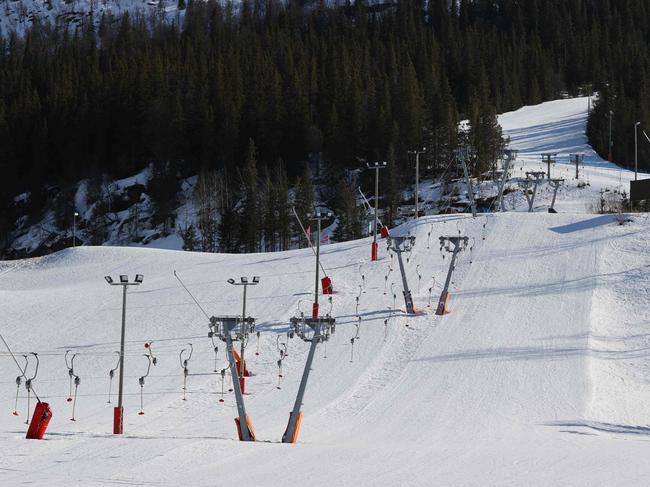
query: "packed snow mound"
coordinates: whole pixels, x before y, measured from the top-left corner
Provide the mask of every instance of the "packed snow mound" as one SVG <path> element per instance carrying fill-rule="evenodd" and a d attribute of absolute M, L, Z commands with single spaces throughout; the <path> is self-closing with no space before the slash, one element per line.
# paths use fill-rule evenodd
<path fill-rule="evenodd" d="M 415 236 L 415 246 L 403 263 L 419 315 L 406 316 L 398 263 L 380 240 L 380 261 L 370 262 L 371 239 L 322 246 L 322 262 L 333 282 L 335 295 L 319 297 L 322 309 L 337 318 L 337 330 L 326 345 L 319 345 L 305 398 L 298 445 L 279 444 L 295 398 L 309 344 L 287 336 L 289 317 L 312 311 L 315 262 L 311 249 L 242 255 L 210 254 L 139 248 L 93 247 L 71 249 L 42 258 L 0 262 L 0 297 L 3 307 L 0 331 L 20 355 L 38 351 L 41 365 L 33 386 L 55 411 L 44 442 L 24 440 L 27 395 L 21 385 L 14 417 L 17 368 L 7 353 L 0 353 L 0 443 L 5 453 L 0 460 L 0 484 L 11 485 L 27 482 L 52 485 L 97 485 L 135 483 L 147 485 L 384 485 L 639 485 L 649 473 L 650 432 L 647 342 L 650 232 L 645 213 L 624 224 L 619 216 L 587 213 L 586 204 L 599 192 L 596 185 L 615 188 L 628 172 L 585 164 L 584 173 L 594 183 L 580 189 L 568 177 L 557 215 L 548 213 L 544 195 L 530 214 L 521 205 L 500 214 L 429 216 L 391 230 L 393 234 Z M 228 284 L 227 278 L 260 275 L 260 284 L 248 289 L 247 313 L 257 318 L 258 335 L 251 336 L 246 350 L 247 366 L 254 375 L 247 379 L 246 406 L 259 442 L 239 443 L 233 419 L 237 414 L 227 375 L 223 397 L 220 371 L 226 367 L 223 343 L 208 338 L 208 316 L 241 313 L 242 289 Z M 127 294 L 125 378 L 125 436 L 111 435 L 117 383 L 113 382 L 109 401 L 109 370 L 117 364 L 122 296 L 119 288 L 107 286 L 103 276 L 144 274 L 144 283 Z M 450 254 L 440 249 L 439 236 L 468 236 L 470 246 L 461 254 L 451 281 L 450 314 L 438 317 L 434 312 L 450 262 Z M 80 377 L 72 423 L 71 387 L 64 356 L 76 353 L 73 372 Z M 142 388 L 142 416 L 138 379 L 147 372 L 146 342 L 158 360 Z M 192 348 L 185 402 L 180 352 Z M 523 171 L 540 163 L 535 156 L 517 159 Z M 287 353 L 280 378 L 277 362 L 285 343 Z M 174 276 L 174 270 L 194 295 L 197 305 Z"/>

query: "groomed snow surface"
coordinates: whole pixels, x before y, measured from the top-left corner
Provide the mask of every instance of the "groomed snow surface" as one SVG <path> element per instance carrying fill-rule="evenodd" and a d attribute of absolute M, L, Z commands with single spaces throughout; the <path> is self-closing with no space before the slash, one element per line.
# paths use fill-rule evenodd
<path fill-rule="evenodd" d="M 598 159 L 584 139 L 587 100 L 573 99 L 524 108 L 500 118 L 520 156 L 515 171 L 540 169 L 540 152 L 586 152 L 588 156 L 580 177 L 590 185 L 578 189 L 567 161 L 553 169 L 568 180 L 556 203 L 559 214 L 547 214 L 550 193 L 542 190 L 534 213 L 525 213 L 523 198 L 508 199 L 508 212 L 475 218 L 465 215 L 427 217 L 392 231 L 417 237 L 406 267 L 417 308 L 426 313 L 412 318 L 404 314 L 398 265 L 381 242 L 379 262 L 370 262 L 370 239 L 323 246 L 322 258 L 336 288 L 331 307 L 338 327 L 327 345 L 319 345 L 304 402 L 302 426 L 297 445 L 280 444 L 301 375 L 309 344 L 286 337 L 289 316 L 311 310 L 315 262 L 309 249 L 281 253 L 242 255 L 206 254 L 136 248 L 82 247 L 33 260 L 0 262 L 0 330 L 18 353 L 38 352 L 41 362 L 34 388 L 52 406 L 54 415 L 44 441 L 25 441 L 26 393 L 21 386 L 17 416 L 13 415 L 18 370 L 6 353 L 0 355 L 0 485 L 121 485 L 264 486 L 561 485 L 645 485 L 650 471 L 650 388 L 648 382 L 650 223 L 646 214 L 634 215 L 631 222 L 620 226 L 615 216 L 590 213 L 602 189 L 627 190 L 630 173 Z M 261 338 L 251 337 L 246 354 L 253 376 L 247 380 L 246 405 L 259 441 L 254 443 L 237 442 L 234 396 L 227 392 L 220 404 L 221 376 L 213 371 L 227 366 L 221 342 L 216 364 L 206 318 L 172 275 L 175 269 L 209 315 L 240 313 L 242 288 L 227 285 L 226 278 L 259 275 L 261 283 L 248 291 L 248 312 L 257 318 Z M 125 419 L 125 435 L 112 436 L 112 408 L 116 403 L 117 380 L 112 381 L 112 404 L 108 404 L 109 371 L 116 363 L 121 313 L 121 289 L 107 286 L 102 276 L 144 273 L 144 284 L 128 293 Z M 432 313 L 450 261 L 439 252 L 439 235 L 469 235 L 473 249 L 462 254 L 453 279 L 450 313 L 442 318 Z M 80 378 L 74 423 L 64 353 L 69 349 L 78 354 L 73 367 Z M 140 389 L 137 379 L 147 371 L 144 343 L 150 341 L 158 362 L 144 384 L 144 415 L 139 415 Z M 192 342 L 195 351 L 189 363 L 187 401 L 182 400 L 183 375 L 178 354 Z M 278 343 L 289 342 L 278 390 Z M 361 326 L 352 351 L 350 340 L 356 333 L 358 295 Z M 327 312 L 330 303 L 321 295 L 321 305 Z M 434 284 L 430 308 L 428 290 Z"/>

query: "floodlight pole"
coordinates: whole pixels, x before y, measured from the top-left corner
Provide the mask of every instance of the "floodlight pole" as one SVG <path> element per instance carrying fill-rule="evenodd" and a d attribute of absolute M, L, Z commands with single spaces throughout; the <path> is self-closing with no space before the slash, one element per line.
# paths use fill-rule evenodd
<path fill-rule="evenodd" d="M 229 283 L 236 286 L 243 286 L 244 290 L 243 291 L 242 326 L 242 334 L 245 334 L 247 325 L 246 316 L 246 310 L 247 288 L 250 285 L 257 285 L 259 281 L 259 277 L 255 276 L 252 281 L 247 280 L 249 279 L 241 276 L 239 284 L 233 280 L 235 279 L 229 279 L 228 282 Z M 245 350 L 245 340 L 242 339 L 241 343 L 240 352 L 240 370 L 239 372 L 240 380 L 244 380 L 245 366 L 244 358 Z"/>
<path fill-rule="evenodd" d="M 313 318 L 317 318 L 319 314 L 319 305 L 318 301 L 319 289 L 320 252 L 321 226 L 322 220 L 330 218 L 333 214 L 329 213 L 322 214 L 319 210 L 315 214 L 309 215 L 313 221 L 317 222 L 316 262 L 315 275 L 314 301 L 312 311 Z"/>
<path fill-rule="evenodd" d="M 612 117 L 614 112 L 611 109 L 609 112 L 609 147 L 608 158 L 609 162 L 612 162 L 612 148 L 613 144 L 612 139 Z"/>
<path fill-rule="evenodd" d="M 73 247 L 76 247 L 76 217 L 80 215 L 79 214 L 77 211 L 74 211 L 73 214 Z"/>
<path fill-rule="evenodd" d="M 640 124 L 640 122 L 636 122 L 635 125 L 635 181 L 637 181 L 638 171 L 638 128 Z"/>
<path fill-rule="evenodd" d="M 417 220 L 419 217 L 419 158 L 420 154 L 424 154 L 426 151 L 426 147 L 420 150 L 416 150 L 408 151 L 409 154 L 415 154 L 416 171 L 415 180 L 415 219 Z"/>
<path fill-rule="evenodd" d="M 448 306 L 449 292 L 449 288 L 458 253 L 466 247 L 468 243 L 468 237 L 456 236 L 458 237 L 451 237 L 441 236 L 440 239 L 441 248 L 448 242 L 454 246 L 453 250 L 446 249 L 452 252 L 452 258 L 446 279 L 436 311 L 436 315 L 443 315 L 449 313 L 447 306 Z"/>
<path fill-rule="evenodd" d="M 126 310 L 126 301 L 127 287 L 140 285 L 142 280 L 134 282 L 128 282 L 128 278 L 125 276 L 120 276 L 120 282 L 115 282 L 108 276 L 105 278 L 110 286 L 122 286 L 123 290 L 122 316 L 120 350 L 119 376 L 118 405 L 114 409 L 114 415 L 113 434 L 123 434 L 123 392 L 125 344 Z"/>
<path fill-rule="evenodd" d="M 377 247 L 378 247 L 377 241 L 378 225 L 378 215 L 379 193 L 379 170 L 386 168 L 388 162 L 382 161 L 384 162 L 374 162 L 371 166 L 368 162 L 366 166 L 370 169 L 374 169 L 376 174 L 375 177 L 375 204 L 374 225 L 373 240 L 372 244 L 371 261 L 377 261 L 378 259 Z"/>

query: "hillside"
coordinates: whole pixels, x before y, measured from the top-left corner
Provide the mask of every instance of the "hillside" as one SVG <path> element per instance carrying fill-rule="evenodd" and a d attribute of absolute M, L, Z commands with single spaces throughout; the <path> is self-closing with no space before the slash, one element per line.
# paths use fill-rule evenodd
<path fill-rule="evenodd" d="M 322 246 L 322 260 L 334 283 L 331 311 L 338 321 L 335 335 L 318 350 L 303 407 L 302 428 L 297 445 L 280 444 L 304 364 L 308 344 L 286 337 L 289 316 L 311 310 L 314 259 L 309 249 L 267 254 L 207 254 L 138 248 L 82 247 L 35 259 L 0 262 L 0 298 L 4 306 L 0 330 L 19 353 L 38 352 L 42 363 L 34 387 L 52 404 L 54 415 L 44 442 L 24 441 L 26 397 L 21 387 L 17 416 L 13 416 L 16 368 L 6 353 L 0 354 L 0 444 L 5 454 L 0 461 L 0 481 L 4 486 L 27 482 L 59 485 L 141 484 L 146 485 L 295 485 L 309 480 L 310 485 L 640 485 L 648 474 L 647 351 L 649 236 L 646 214 L 636 215 L 626 225 L 619 225 L 616 216 L 591 214 L 587 208 L 600 197 L 600 189 L 623 190 L 630 174 L 598 159 L 584 141 L 586 99 L 555 101 L 504 115 L 499 118 L 519 155 L 517 171 L 537 169 L 540 151 L 587 152 L 583 189 L 568 177 L 557 203 L 558 214 L 546 213 L 549 195 L 542 191 L 534 213 L 525 213 L 523 202 L 515 199 L 516 210 L 472 219 L 470 215 L 430 216 L 392 230 L 394 235 L 410 233 L 417 241 L 405 267 L 421 317 L 403 314 L 398 268 L 381 243 L 379 262 L 370 262 L 370 239 Z M 206 318 L 173 276 L 175 269 L 208 314 L 237 314 L 241 308 L 241 290 L 227 284 L 226 278 L 259 275 L 261 284 L 248 290 L 248 312 L 257 318 L 261 338 L 251 337 L 247 352 L 253 377 L 247 380 L 246 405 L 260 442 L 243 443 L 236 441 L 234 397 L 228 393 L 220 404 L 221 378 L 215 371 L 226 367 L 221 343 L 216 363 Z M 144 284 L 128 294 L 125 436 L 112 436 L 112 405 L 107 404 L 109 377 L 119 343 L 120 292 L 105 285 L 103 275 L 144 273 Z M 451 313 L 439 318 L 429 305 L 428 287 L 433 287 L 433 307 L 450 261 L 438 250 L 439 235 L 469 235 L 472 250 L 462 254 L 452 281 Z M 75 372 L 81 378 L 73 423 L 64 351 L 76 352 Z M 144 415 L 138 415 L 140 398 L 138 379 L 147 369 L 143 345 L 149 341 L 158 360 L 144 387 Z M 195 352 L 189 364 L 187 400 L 183 401 L 179 352 L 191 342 Z M 286 342 L 288 352 L 278 390 L 278 344 Z M 571 175 L 571 166 L 559 163 L 554 170 Z"/>

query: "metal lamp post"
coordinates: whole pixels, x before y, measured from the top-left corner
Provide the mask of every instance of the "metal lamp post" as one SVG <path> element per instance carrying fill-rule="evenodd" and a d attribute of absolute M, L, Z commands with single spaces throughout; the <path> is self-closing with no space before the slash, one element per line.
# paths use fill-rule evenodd
<path fill-rule="evenodd" d="M 76 247 L 76 219 L 79 215 L 80 214 L 76 211 L 74 211 L 73 216 L 73 247 Z"/>
<path fill-rule="evenodd" d="M 634 178 L 635 182 L 639 171 L 639 125 L 641 125 L 641 121 L 634 124 Z"/>
<path fill-rule="evenodd" d="M 317 318 L 319 314 L 319 305 L 318 301 L 319 289 L 319 280 L 320 258 L 321 224 L 322 220 L 332 218 L 332 212 L 321 213 L 320 211 L 317 211 L 313 214 L 307 214 L 308 218 L 317 222 L 316 254 L 316 263 L 315 282 L 314 301 L 312 311 L 313 318 Z"/>
<path fill-rule="evenodd" d="M 111 276 L 105 276 L 105 281 L 112 286 L 123 286 L 123 292 L 122 317 L 121 335 L 119 377 L 118 406 L 114 408 L 114 415 L 113 434 L 123 434 L 123 389 L 124 367 L 125 330 L 126 312 L 126 301 L 127 287 L 132 286 L 136 286 L 142 284 L 144 277 L 142 274 L 136 274 L 134 281 L 130 283 L 127 275 L 119 275 L 119 282 L 114 282 Z"/>
<path fill-rule="evenodd" d="M 371 260 L 374 261 L 378 260 L 377 250 L 378 246 L 377 242 L 378 224 L 378 213 L 379 191 L 379 170 L 387 167 L 387 161 L 381 162 L 375 162 L 371 164 L 367 162 L 367 167 L 370 169 L 374 169 L 376 174 L 375 177 L 375 204 L 374 227 L 372 249 L 371 256 Z"/>
<path fill-rule="evenodd" d="M 614 112 L 611 109 L 609 112 L 609 149 L 608 158 L 609 162 L 612 162 L 612 148 L 613 144 L 612 139 L 612 117 Z"/>
<path fill-rule="evenodd" d="M 426 152 L 426 148 L 424 147 L 420 150 L 416 150 L 408 151 L 409 154 L 415 154 L 416 169 L 415 184 L 415 219 L 418 219 L 419 215 L 419 158 L 420 154 L 424 154 Z"/>
<path fill-rule="evenodd" d="M 240 277 L 240 282 L 236 282 L 234 279 L 230 278 L 227 282 L 232 285 L 237 286 L 243 286 L 243 299 L 242 322 L 242 335 L 244 335 L 244 327 L 247 326 L 246 315 L 246 307 L 247 287 L 250 285 L 255 285 L 259 284 L 259 276 L 254 276 L 250 282 L 247 277 Z M 244 377 L 245 368 L 244 363 L 245 344 L 245 340 L 241 340 L 240 357 L 240 369 L 239 373 L 240 383 Z"/>

